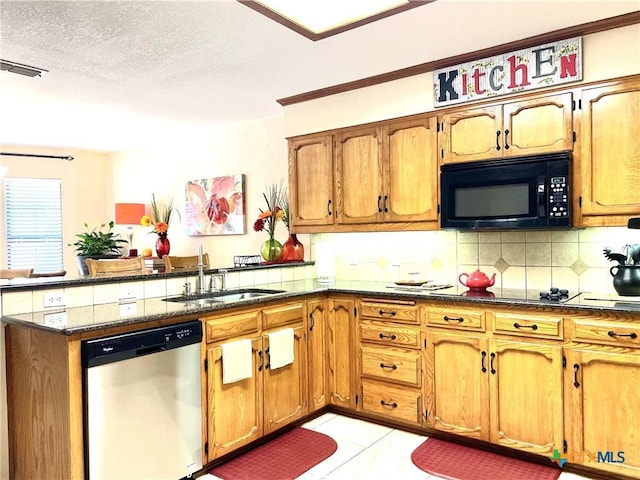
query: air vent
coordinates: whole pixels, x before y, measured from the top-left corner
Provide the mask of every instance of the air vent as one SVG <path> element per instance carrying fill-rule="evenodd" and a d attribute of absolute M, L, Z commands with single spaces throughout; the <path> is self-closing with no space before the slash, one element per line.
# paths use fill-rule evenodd
<path fill-rule="evenodd" d="M 36 77 L 48 72 L 47 70 L 42 69 L 6 60 L 0 59 L 0 70 L 18 74 L 30 77 Z"/>

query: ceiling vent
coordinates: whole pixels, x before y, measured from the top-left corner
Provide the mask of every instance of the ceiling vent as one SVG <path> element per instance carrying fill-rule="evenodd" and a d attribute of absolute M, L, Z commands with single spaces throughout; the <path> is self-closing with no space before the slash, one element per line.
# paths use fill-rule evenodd
<path fill-rule="evenodd" d="M 18 74 L 30 77 L 36 77 L 48 72 L 48 70 L 46 70 L 6 60 L 0 59 L 0 70 Z"/>

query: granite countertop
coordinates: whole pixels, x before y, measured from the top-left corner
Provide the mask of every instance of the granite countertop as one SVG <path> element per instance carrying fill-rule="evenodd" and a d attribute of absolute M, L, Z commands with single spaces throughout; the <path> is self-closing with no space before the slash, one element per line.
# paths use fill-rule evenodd
<path fill-rule="evenodd" d="M 456 302 L 463 304 L 517 305 L 568 310 L 605 311 L 640 314 L 640 297 L 621 297 L 609 294 L 576 293 L 564 302 L 540 301 L 538 291 L 487 289 L 493 295 L 483 296 L 470 295 L 466 288 L 459 286 L 431 290 L 405 287 L 379 282 L 359 282 L 339 281 L 325 285 L 312 280 L 302 280 L 261 285 L 253 287 L 281 291 L 267 296 L 234 301 L 225 301 L 202 305 L 165 301 L 164 297 L 151 298 L 88 306 L 3 316 L 2 322 L 23 325 L 70 335 L 100 330 L 124 325 L 139 324 L 143 326 L 145 322 L 168 319 L 174 317 L 186 317 L 199 318 L 205 315 L 236 307 L 255 305 L 277 300 L 286 300 L 310 294 L 328 292 L 362 295 L 373 295 L 377 298 L 411 299 Z"/>

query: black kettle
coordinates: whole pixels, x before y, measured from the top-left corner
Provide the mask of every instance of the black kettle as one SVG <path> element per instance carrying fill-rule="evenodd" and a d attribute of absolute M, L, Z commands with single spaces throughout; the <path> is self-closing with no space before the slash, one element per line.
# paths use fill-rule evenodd
<path fill-rule="evenodd" d="M 617 265 L 610 268 L 610 273 L 613 278 L 613 285 L 617 293 L 622 296 L 640 296 L 640 265 Z"/>

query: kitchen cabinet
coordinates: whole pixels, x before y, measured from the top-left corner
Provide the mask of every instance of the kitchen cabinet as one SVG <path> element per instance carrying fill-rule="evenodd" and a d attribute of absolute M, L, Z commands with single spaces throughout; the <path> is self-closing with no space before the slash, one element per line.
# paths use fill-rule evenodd
<path fill-rule="evenodd" d="M 429 310 L 429 325 L 439 325 L 427 331 L 427 398 L 428 424 L 433 428 L 543 455 L 550 455 L 563 444 L 563 419 L 562 386 L 563 373 L 562 344 L 547 339 L 562 339 L 561 318 L 553 315 L 529 315 L 500 310 L 485 312 L 481 310 L 460 312 L 453 307 L 437 307 Z M 485 335 L 477 331 L 477 325 L 485 322 L 492 327 Z M 444 323 L 439 323 L 437 318 L 442 318 Z"/>
<path fill-rule="evenodd" d="M 345 224 L 416 221 L 437 221 L 438 181 L 436 118 L 432 115 L 381 123 L 371 126 L 340 130 L 336 132 L 336 179 L 335 190 L 338 201 L 338 223 Z"/>
<path fill-rule="evenodd" d="M 363 298 L 360 305 L 361 314 L 359 351 L 360 357 L 360 388 L 362 400 L 361 408 L 363 412 L 394 419 L 420 426 L 423 422 L 422 405 L 423 362 L 420 350 L 422 334 L 420 327 L 420 319 L 419 308 L 415 301 L 406 301 L 386 299 Z"/>
<path fill-rule="evenodd" d="M 355 386 L 355 370 L 352 353 L 355 349 L 355 320 L 357 315 L 355 299 L 349 296 L 337 296 L 331 295 L 328 300 L 327 334 L 326 338 L 327 344 L 329 392 L 330 404 L 352 409 L 356 409 Z"/>
<path fill-rule="evenodd" d="M 289 202 L 291 215 L 290 222 L 292 227 L 306 226 L 329 225 L 333 224 L 335 220 L 335 207 L 333 187 L 333 139 L 332 134 L 309 135 L 289 140 Z"/>
<path fill-rule="evenodd" d="M 640 179 L 640 137 L 637 124 L 640 117 L 640 78 L 635 77 L 603 86 L 595 86 L 582 89 L 580 168 L 582 184 L 580 200 L 583 226 L 616 225 L 626 225 L 629 216 L 640 215 L 640 191 L 637 187 Z"/>
<path fill-rule="evenodd" d="M 307 363 L 303 321 L 303 303 L 297 302 L 266 307 L 262 309 L 255 308 L 203 318 L 209 343 L 206 350 L 207 366 L 206 384 L 207 388 L 207 412 L 206 416 L 208 451 L 208 462 L 222 456 L 304 416 L 307 412 L 307 402 L 306 369 Z M 252 344 L 252 377 L 228 384 L 223 384 L 222 353 L 222 344 L 227 341 L 234 341 L 248 337 Z M 290 326 L 294 331 L 294 363 L 274 370 L 270 366 L 269 333 Z"/>
<path fill-rule="evenodd" d="M 573 150 L 573 93 L 566 93 L 539 95 L 516 101 L 479 107 L 461 109 L 442 115 L 439 142 L 442 163 L 474 161 Z"/>
<path fill-rule="evenodd" d="M 640 420 L 637 414 L 640 398 L 640 331 L 637 320 L 627 314 L 614 317 L 594 316 L 575 317 L 571 319 L 571 333 L 573 342 L 567 350 L 567 374 L 565 378 L 566 410 L 569 416 L 568 427 L 568 449 L 572 462 L 614 473 L 640 478 L 640 439 L 637 434 L 640 430 Z"/>
<path fill-rule="evenodd" d="M 328 315 L 327 304 L 327 299 L 315 299 L 306 301 L 307 321 L 307 350 L 308 356 L 309 414 L 325 406 L 328 402 L 328 384 L 326 346 L 327 319 Z"/>

